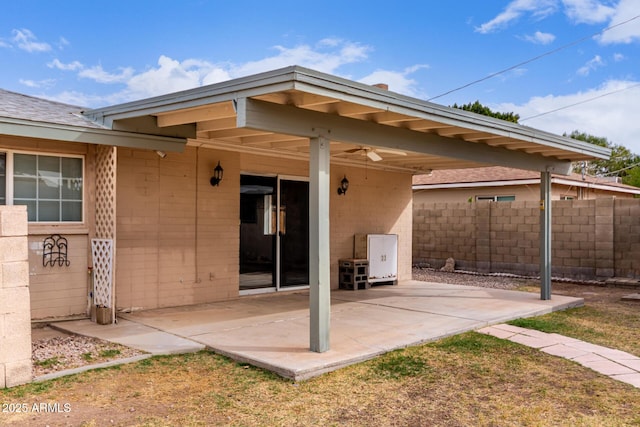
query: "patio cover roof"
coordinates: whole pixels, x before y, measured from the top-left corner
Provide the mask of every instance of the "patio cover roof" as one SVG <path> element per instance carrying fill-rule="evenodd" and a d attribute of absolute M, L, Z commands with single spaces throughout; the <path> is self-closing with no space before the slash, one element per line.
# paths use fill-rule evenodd
<path fill-rule="evenodd" d="M 608 158 L 610 151 L 605 148 L 516 124 L 435 104 L 297 66 L 286 68 L 185 91 L 109 107 L 83 111 L 84 116 L 102 126 L 121 131 L 184 138 L 188 144 L 303 159 L 309 159 L 309 138 L 322 137 L 330 140 L 331 163 L 377 168 L 417 174 L 436 169 L 463 168 L 491 165 L 499 165 L 543 172 L 569 174 L 571 161 Z M 379 161 L 366 160 L 372 158 L 382 157 Z"/>
<path fill-rule="evenodd" d="M 310 350 L 317 352 L 329 351 L 330 321 L 330 228 L 329 223 L 330 165 L 340 163 L 378 168 L 416 174 L 435 169 L 465 168 L 486 165 L 507 166 L 541 172 L 541 299 L 551 299 L 550 174 L 570 174 L 571 161 L 609 157 L 608 149 L 515 124 L 410 98 L 376 87 L 366 85 L 296 66 L 274 71 L 181 92 L 110 107 L 85 111 L 83 115 L 95 123 L 113 130 L 181 138 L 188 144 L 309 160 L 309 230 Z"/>

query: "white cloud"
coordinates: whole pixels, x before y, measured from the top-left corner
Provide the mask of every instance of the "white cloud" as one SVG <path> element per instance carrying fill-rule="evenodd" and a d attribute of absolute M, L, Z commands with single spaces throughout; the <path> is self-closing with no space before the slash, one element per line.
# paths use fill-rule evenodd
<path fill-rule="evenodd" d="M 619 62 L 625 60 L 626 58 L 624 54 L 618 53 L 614 53 L 613 56 L 613 58 L 615 62 Z"/>
<path fill-rule="evenodd" d="M 140 72 L 136 72 L 130 68 L 122 68 L 116 72 L 110 72 L 99 65 L 88 67 L 77 61 L 64 63 L 56 58 L 47 65 L 51 68 L 77 73 L 79 77 L 91 79 L 102 84 L 123 84 L 123 88 L 117 92 L 101 97 L 88 95 L 77 92 L 64 92 L 54 98 L 59 101 L 78 105 L 93 106 L 108 105 L 180 91 L 293 65 L 298 65 L 340 76 L 340 66 L 357 63 L 367 60 L 370 47 L 360 44 L 333 38 L 326 38 L 313 45 L 304 44 L 292 47 L 275 46 L 275 54 L 256 61 L 250 61 L 243 64 L 223 63 L 217 64 L 199 59 L 178 60 L 164 55 L 160 56 L 156 65 Z M 427 96 L 419 91 L 417 82 L 411 75 L 422 69 L 427 69 L 427 65 L 418 64 L 399 71 L 391 70 L 378 70 L 359 80 L 365 84 L 387 83 L 390 90 L 403 94 L 423 98 Z"/>
<path fill-rule="evenodd" d="M 132 68 L 126 67 L 114 73 L 104 70 L 101 65 L 87 67 L 77 61 L 63 63 L 57 58 L 47 64 L 51 68 L 77 72 L 79 77 L 86 78 L 105 84 L 120 83 L 126 85 L 121 91 L 107 96 L 103 99 L 87 96 L 74 92 L 66 92 L 60 95 L 59 101 L 83 105 L 102 105 L 145 98 L 188 89 L 293 65 L 298 65 L 337 75 L 339 67 L 366 60 L 371 49 L 367 46 L 335 38 L 327 38 L 320 41 L 314 46 L 304 44 L 293 47 L 275 46 L 275 54 L 256 61 L 252 61 L 241 64 L 224 63 L 216 64 L 201 59 L 186 59 L 182 61 L 163 55 L 159 57 L 157 65 L 137 73 Z M 397 74 L 391 73 L 388 81 L 396 90 L 405 93 L 414 93 L 416 83 L 406 76 L 424 66 L 419 66 L 413 70 L 409 69 Z"/>
<path fill-rule="evenodd" d="M 83 107 L 106 105 L 112 105 L 128 101 L 128 98 L 119 93 L 106 96 L 90 95 L 81 92 L 73 91 L 65 91 L 54 96 L 41 95 L 43 98 L 71 105 Z"/>
<path fill-rule="evenodd" d="M 562 95 L 550 95 L 542 97 L 534 97 L 524 104 L 520 105 L 509 103 L 494 106 L 499 111 L 512 111 L 520 115 L 522 124 L 558 134 L 568 133 L 577 130 L 601 137 L 605 137 L 613 143 L 622 145 L 634 152 L 640 154 L 640 141 L 637 136 L 640 132 L 640 122 L 636 116 L 637 99 L 640 95 L 640 81 L 611 80 L 598 87 L 574 94 Z M 551 113 L 527 120 L 527 118 L 547 112 Z"/>
<path fill-rule="evenodd" d="M 490 33 L 504 28 L 525 14 L 529 14 L 538 19 L 542 19 L 554 13 L 557 8 L 557 0 L 513 0 L 504 10 L 494 18 L 476 28 L 476 31 L 483 34 Z"/>
<path fill-rule="evenodd" d="M 108 84 L 117 83 L 123 83 L 132 78 L 134 71 L 132 68 L 121 68 L 119 73 L 109 73 L 103 70 L 101 64 L 90 68 L 82 68 L 78 75 L 79 77 L 93 80 L 99 83 L 104 83 Z"/>
<path fill-rule="evenodd" d="M 56 81 L 54 80 L 56 79 L 46 79 L 38 81 L 31 80 L 25 79 L 20 79 L 19 82 L 23 85 L 32 88 L 49 88 L 54 86 Z"/>
<path fill-rule="evenodd" d="M 595 57 L 590 60 L 582 67 L 577 70 L 577 74 L 584 76 L 586 76 L 590 74 L 590 72 L 605 65 L 604 61 L 602 59 L 599 55 L 596 55 Z"/>
<path fill-rule="evenodd" d="M 81 70 L 85 67 L 78 61 L 74 61 L 70 63 L 66 64 L 63 63 L 56 58 L 57 59 L 55 59 L 46 65 L 50 68 L 55 68 L 61 70 L 70 71 Z"/>
<path fill-rule="evenodd" d="M 323 72 L 335 74 L 337 69 L 342 65 L 359 62 L 367 58 L 370 47 L 357 43 L 345 41 L 338 39 L 323 39 L 314 46 L 306 45 L 300 45 L 290 48 L 279 46 L 274 46 L 278 54 L 256 61 L 251 61 L 239 66 L 235 66 L 231 71 L 234 77 L 248 75 L 293 65 L 299 65 Z"/>
<path fill-rule="evenodd" d="M 430 68 L 426 65 L 417 65 L 408 68 L 402 71 L 380 70 L 377 70 L 363 78 L 359 79 L 359 82 L 371 85 L 380 83 L 387 84 L 390 91 L 399 93 L 410 96 L 422 98 L 423 97 L 427 97 L 419 91 L 417 81 L 409 77 L 412 74 L 421 69 L 425 69 Z"/>
<path fill-rule="evenodd" d="M 13 36 L 12 40 L 19 48 L 28 52 L 45 52 L 51 50 L 51 46 L 47 43 L 42 42 L 38 42 L 36 37 L 30 30 L 26 29 L 21 29 L 19 30 L 13 30 Z"/>
<path fill-rule="evenodd" d="M 625 23 L 603 33 L 598 39 L 603 44 L 623 43 L 628 44 L 636 41 L 640 41 L 640 22 L 638 4 L 637 0 L 621 0 L 616 6 L 608 26 L 620 24 L 628 20 L 633 19 L 629 22 Z"/>
<path fill-rule="evenodd" d="M 603 4 L 599 1 L 595 0 L 561 0 L 565 8 L 565 14 L 575 23 L 580 23 L 593 24 L 605 22 L 612 16 L 615 11 L 614 8 Z"/>
<path fill-rule="evenodd" d="M 60 50 L 63 50 L 65 47 L 70 45 L 70 43 L 66 38 L 62 37 L 61 36 L 57 44 L 57 45 Z"/>
<path fill-rule="evenodd" d="M 201 86 L 204 80 L 211 81 L 215 79 L 212 74 L 222 78 L 228 77 L 228 74 L 222 73 L 212 64 L 205 61 L 193 60 L 186 60 L 181 62 L 163 55 L 158 60 L 158 67 L 149 69 L 142 73 L 130 77 L 127 82 L 127 88 L 125 92 L 132 99 L 137 99 L 179 91 Z"/>
<path fill-rule="evenodd" d="M 532 35 L 524 36 L 524 39 L 530 42 L 538 44 L 546 45 L 552 43 L 556 38 L 554 34 L 537 31 Z"/>

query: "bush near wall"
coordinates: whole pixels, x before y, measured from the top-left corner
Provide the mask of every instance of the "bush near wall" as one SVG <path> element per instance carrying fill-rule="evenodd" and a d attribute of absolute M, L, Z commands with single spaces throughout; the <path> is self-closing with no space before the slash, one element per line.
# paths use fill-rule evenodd
<path fill-rule="evenodd" d="M 452 257 L 456 260 L 456 268 L 487 273 L 499 272 L 526 275 L 539 275 L 540 208 L 538 202 L 516 202 L 437 203 L 413 205 L 413 262 L 417 265 L 427 265 L 438 268 L 442 266 L 447 258 Z M 640 199 L 615 199 L 552 201 L 552 276 L 585 280 L 595 280 L 613 277 L 640 278 Z"/>

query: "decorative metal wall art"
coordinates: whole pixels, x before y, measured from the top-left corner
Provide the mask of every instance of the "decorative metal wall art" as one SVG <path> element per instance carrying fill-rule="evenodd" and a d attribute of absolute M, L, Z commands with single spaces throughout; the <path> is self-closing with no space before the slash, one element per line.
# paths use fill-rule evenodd
<path fill-rule="evenodd" d="M 54 234 L 45 238 L 43 245 L 43 266 L 50 266 L 52 267 L 56 265 L 61 266 L 69 266 L 70 262 L 67 257 L 68 242 L 66 238 L 58 234 Z"/>

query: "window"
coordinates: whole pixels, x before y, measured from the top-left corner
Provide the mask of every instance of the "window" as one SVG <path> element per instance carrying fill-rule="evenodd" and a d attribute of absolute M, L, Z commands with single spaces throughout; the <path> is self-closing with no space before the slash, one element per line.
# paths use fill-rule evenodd
<path fill-rule="evenodd" d="M 78 157 L 66 157 L 17 153 L 2 153 L 0 160 L 0 204 L 27 205 L 28 218 L 29 222 L 81 222 L 83 218 L 83 159 Z M 13 172 L 7 176 L 6 170 Z"/>
<path fill-rule="evenodd" d="M 0 205 L 5 205 L 6 203 L 6 153 L 0 153 Z"/>
<path fill-rule="evenodd" d="M 476 201 L 492 201 L 496 202 L 505 201 L 515 201 L 515 196 L 476 196 Z"/>

